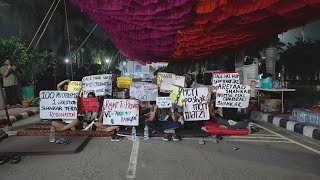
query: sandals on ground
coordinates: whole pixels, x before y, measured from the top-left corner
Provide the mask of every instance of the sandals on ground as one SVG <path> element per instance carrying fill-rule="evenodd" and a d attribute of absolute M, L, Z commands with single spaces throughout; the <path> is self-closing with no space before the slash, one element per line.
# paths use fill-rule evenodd
<path fill-rule="evenodd" d="M 10 156 L 2 155 L 0 157 L 0 165 L 7 163 L 10 159 Z"/>
<path fill-rule="evenodd" d="M 21 160 L 21 156 L 17 154 L 13 154 L 11 157 L 11 164 L 16 164 L 20 162 Z"/>

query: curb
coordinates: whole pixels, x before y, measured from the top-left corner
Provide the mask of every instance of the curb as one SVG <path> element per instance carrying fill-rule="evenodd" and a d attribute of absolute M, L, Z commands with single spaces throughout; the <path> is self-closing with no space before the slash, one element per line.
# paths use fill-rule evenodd
<path fill-rule="evenodd" d="M 39 109 L 33 109 L 35 110 L 31 110 L 24 112 L 13 115 L 11 115 L 9 116 L 11 123 L 13 123 L 20 120 L 30 117 L 34 115 L 39 114 Z M 7 124 L 7 118 L 3 118 L 1 119 L 0 120 L 0 124 Z"/>
<path fill-rule="evenodd" d="M 254 120 L 258 121 L 262 121 L 270 123 L 276 126 L 284 128 L 291 131 L 296 132 L 314 139 L 320 140 L 320 128 L 303 123 L 287 119 L 281 118 L 283 117 L 278 117 L 271 114 L 265 113 L 258 111 L 252 111 L 251 115 L 251 119 Z"/>

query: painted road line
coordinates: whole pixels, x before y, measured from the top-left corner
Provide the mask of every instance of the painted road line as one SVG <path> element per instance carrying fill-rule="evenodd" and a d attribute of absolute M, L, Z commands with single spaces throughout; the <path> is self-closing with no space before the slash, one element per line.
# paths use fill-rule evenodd
<path fill-rule="evenodd" d="M 275 136 L 271 137 L 267 137 L 263 136 L 264 137 L 258 136 L 226 136 L 223 138 L 228 139 L 284 139 L 281 137 L 273 137 Z"/>
<path fill-rule="evenodd" d="M 272 134 L 248 134 L 248 136 L 268 136 L 272 137 L 276 136 L 277 137 L 276 135 Z"/>
<path fill-rule="evenodd" d="M 246 139 L 248 140 L 244 139 L 225 139 L 225 141 L 241 142 L 261 142 L 266 143 L 264 142 L 273 143 L 291 143 L 293 142 L 282 140 L 283 141 L 277 140 L 258 140 Z"/>
<path fill-rule="evenodd" d="M 271 133 L 272 133 L 281 137 L 293 143 L 302 147 L 311 151 L 315 152 L 315 153 L 320 155 L 320 151 L 317 150 L 308 146 L 293 140 L 282 135 L 267 128 L 262 126 L 255 123 L 254 123 L 255 125 L 268 131 Z"/>
<path fill-rule="evenodd" d="M 137 139 L 137 140 L 133 142 L 133 144 L 130 158 L 129 165 L 127 173 L 127 177 L 125 178 L 130 179 L 134 179 L 136 174 L 136 169 L 138 157 L 139 143 L 139 139 Z"/>

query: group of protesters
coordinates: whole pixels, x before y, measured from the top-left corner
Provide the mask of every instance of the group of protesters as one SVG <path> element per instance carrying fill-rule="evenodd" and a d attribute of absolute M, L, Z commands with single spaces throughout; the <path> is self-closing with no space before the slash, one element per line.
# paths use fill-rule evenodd
<path fill-rule="evenodd" d="M 154 133 L 159 133 L 163 134 L 163 141 L 181 141 L 180 136 L 176 132 L 177 129 L 182 128 L 189 122 L 184 122 L 183 113 L 183 106 L 177 106 L 177 104 L 173 104 L 171 108 L 159 108 L 154 101 L 139 101 L 139 126 L 146 126 Z M 110 137 L 112 141 L 119 141 L 123 138 L 117 135 L 117 132 L 121 126 L 111 125 L 104 125 L 103 120 L 104 112 L 103 99 L 112 99 L 112 95 L 107 95 L 100 98 L 99 104 L 100 110 L 99 112 L 78 112 L 78 118 L 73 120 L 53 120 L 52 124 L 56 129 L 57 131 L 72 130 L 80 130 L 84 128 L 83 124 L 89 124 L 94 122 L 93 130 L 100 131 L 114 132 L 114 135 Z M 215 108 L 215 94 L 211 94 L 211 98 L 208 104 L 210 117 L 210 120 L 215 121 L 220 125 L 220 128 L 237 129 L 247 128 L 248 123 L 247 121 L 233 121 L 235 116 L 229 115 L 235 113 L 238 109 L 228 108 Z M 57 85 L 57 89 L 61 91 L 66 91 L 71 80 L 64 80 Z M 186 87 L 191 88 L 194 84 L 194 83 L 190 75 L 186 75 Z M 203 125 L 202 121 L 196 121 L 196 126 L 203 131 L 207 132 L 207 128 Z M 169 96 L 169 93 L 158 92 L 158 97 L 165 97 Z M 87 96 L 87 98 L 94 98 L 97 96 L 91 91 Z M 78 94 L 78 97 L 82 97 L 81 89 Z M 128 99 L 136 99 L 132 97 L 127 96 Z"/>

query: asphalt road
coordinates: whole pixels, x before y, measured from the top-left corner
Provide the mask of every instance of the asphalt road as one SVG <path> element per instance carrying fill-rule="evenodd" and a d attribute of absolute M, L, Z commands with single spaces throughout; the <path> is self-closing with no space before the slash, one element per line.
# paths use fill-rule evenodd
<path fill-rule="evenodd" d="M 145 141 L 142 139 L 134 143 L 126 139 L 119 142 L 111 142 L 109 138 L 92 138 L 81 152 L 69 155 L 51 155 L 25 156 L 19 164 L 12 165 L 10 163 L 0 166 L 0 179 L 5 180 L 9 179 L 16 180 L 24 179 L 28 180 L 53 179 L 71 180 L 76 179 L 95 179 L 99 180 L 106 179 L 110 180 L 127 179 L 149 180 L 166 179 L 166 180 L 177 179 L 191 180 L 196 179 L 244 179 L 248 180 L 265 179 L 301 179 L 305 180 L 314 179 L 320 180 L 320 172 L 319 168 L 320 158 L 320 147 L 319 142 L 306 137 L 300 136 L 266 124 L 259 124 L 272 131 L 262 130 L 258 133 L 247 136 L 235 137 L 226 137 L 216 145 L 210 138 L 204 139 L 206 145 L 200 145 L 197 139 L 185 139 L 180 142 L 163 142 L 161 139 L 155 138 Z M 236 146 L 238 150 L 234 149 Z"/>

